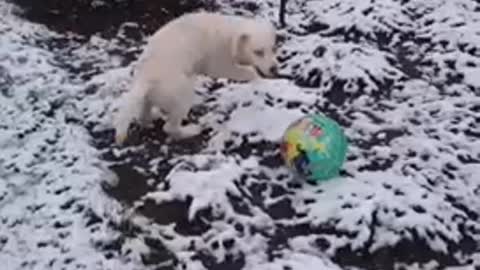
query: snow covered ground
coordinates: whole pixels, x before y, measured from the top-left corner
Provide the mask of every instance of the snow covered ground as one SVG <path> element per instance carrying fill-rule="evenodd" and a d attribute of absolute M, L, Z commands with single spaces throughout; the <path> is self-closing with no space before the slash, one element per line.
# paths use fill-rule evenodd
<path fill-rule="evenodd" d="M 292 74 L 293 79 L 269 80 L 248 84 L 201 78 L 198 84 L 198 104 L 192 112 L 192 119 L 207 127 L 202 136 L 173 144 L 165 142 L 160 120 L 153 129 L 138 131 L 125 148 L 112 144 L 111 115 L 119 95 L 129 86 L 130 72 L 143 42 L 129 38 L 128 32 L 143 32 L 146 28 L 129 16 L 113 37 L 54 31 L 56 25 L 32 23 L 11 3 L 0 0 L 0 258 L 2 269 L 195 269 L 304 270 L 309 269 L 479 269 L 480 262 L 480 4 L 473 0 L 387 1 L 328 0 L 288 1 L 287 28 L 280 29 L 282 72 Z M 278 140 L 286 126 L 302 114 L 322 111 L 343 125 L 350 141 L 348 159 L 340 178 L 314 186 L 294 179 L 283 166 L 278 151 Z M 277 20 L 278 1 L 265 0 L 249 1 L 223 0 L 216 8 L 225 13 L 241 12 Z M 105 2 L 93 1 L 96 9 Z"/>

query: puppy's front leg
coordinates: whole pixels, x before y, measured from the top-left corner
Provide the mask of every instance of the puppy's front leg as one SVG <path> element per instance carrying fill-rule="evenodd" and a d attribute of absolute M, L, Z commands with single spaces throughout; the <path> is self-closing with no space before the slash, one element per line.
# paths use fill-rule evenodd
<path fill-rule="evenodd" d="M 177 107 L 173 111 L 169 112 L 168 119 L 163 128 L 165 132 L 166 132 L 170 135 L 175 139 L 181 139 L 195 136 L 201 133 L 201 128 L 195 124 L 191 124 L 187 126 L 182 126 L 182 120 L 187 118 L 187 115 L 189 111 L 191 104 L 183 103 L 177 103 Z"/>
<path fill-rule="evenodd" d="M 253 67 L 249 66 L 231 65 L 227 67 L 226 67 L 224 71 L 223 71 L 226 78 L 238 81 L 246 81 L 246 82 L 255 80 L 260 79 L 260 77 Z"/>
<path fill-rule="evenodd" d="M 192 77 L 180 76 L 178 78 L 174 78 L 168 86 L 169 92 L 174 93 L 170 98 L 166 107 L 168 114 L 168 120 L 163 127 L 164 131 L 171 135 L 175 139 L 181 139 L 189 137 L 192 137 L 201 133 L 201 128 L 195 124 L 191 124 L 187 126 L 182 126 L 182 120 L 187 119 L 189 110 L 193 104 L 195 95 L 193 87 L 194 85 Z"/>

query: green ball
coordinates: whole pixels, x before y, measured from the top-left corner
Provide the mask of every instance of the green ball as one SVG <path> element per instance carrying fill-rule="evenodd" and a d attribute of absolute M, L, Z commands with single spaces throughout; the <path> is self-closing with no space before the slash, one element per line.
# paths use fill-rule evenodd
<path fill-rule="evenodd" d="M 318 182 L 330 179 L 337 176 L 344 163 L 347 151 L 348 142 L 343 130 L 337 122 L 330 118 L 322 114 L 312 114 L 300 118 L 290 125 L 286 130 L 282 139 L 281 148 L 281 152 L 286 164 L 296 173 L 310 181 Z"/>

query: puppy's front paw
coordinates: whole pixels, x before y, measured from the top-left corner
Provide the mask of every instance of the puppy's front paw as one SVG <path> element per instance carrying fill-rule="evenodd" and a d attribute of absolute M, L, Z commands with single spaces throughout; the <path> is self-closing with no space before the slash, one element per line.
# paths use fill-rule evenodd
<path fill-rule="evenodd" d="M 181 129 L 181 133 L 183 134 L 183 138 L 186 138 L 196 136 L 200 134 L 202 130 L 200 126 L 191 124 L 189 126 L 183 127 Z"/>
<path fill-rule="evenodd" d="M 173 139 L 178 140 L 187 138 L 195 136 L 200 134 L 201 132 L 201 127 L 193 124 L 189 125 L 185 127 L 174 126 L 167 122 L 164 126 L 164 131 L 170 135 Z"/>
<path fill-rule="evenodd" d="M 249 68 L 246 68 L 246 81 L 248 82 L 260 80 L 262 78 L 258 72 L 257 72 L 255 68 L 251 67 L 247 67 Z"/>
<path fill-rule="evenodd" d="M 229 73 L 227 77 L 230 79 L 241 82 L 248 82 L 260 79 L 260 75 L 256 72 L 255 68 L 251 66 L 235 66 Z"/>

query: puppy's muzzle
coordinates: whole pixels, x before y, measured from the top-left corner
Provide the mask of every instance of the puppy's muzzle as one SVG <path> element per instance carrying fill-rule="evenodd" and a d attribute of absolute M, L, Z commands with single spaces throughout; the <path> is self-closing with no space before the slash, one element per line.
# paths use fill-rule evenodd
<path fill-rule="evenodd" d="M 275 77 L 278 75 L 278 68 L 277 66 L 274 66 L 270 67 L 269 71 L 272 76 Z"/>
<path fill-rule="evenodd" d="M 278 70 L 277 66 L 273 66 L 269 68 L 268 73 L 269 74 L 265 74 L 259 67 L 255 66 L 256 73 L 257 72 L 261 77 L 266 78 L 276 78 L 278 75 Z"/>

